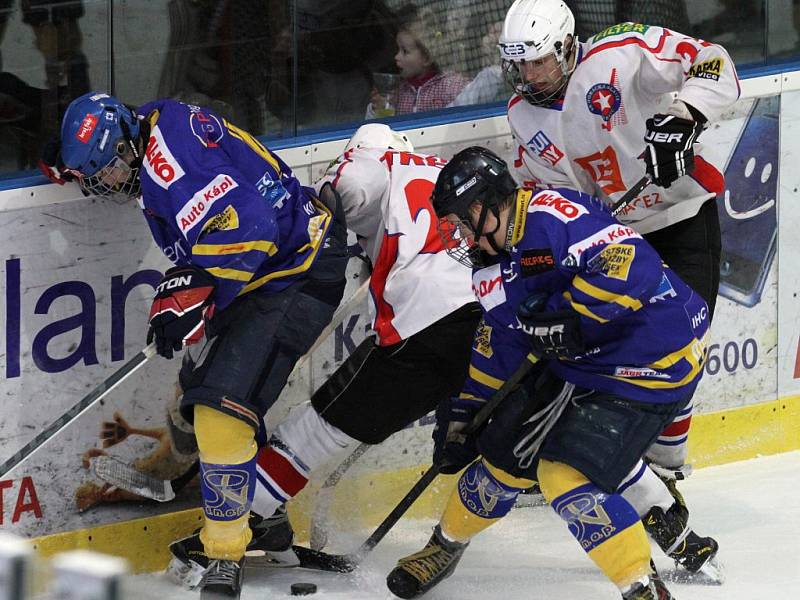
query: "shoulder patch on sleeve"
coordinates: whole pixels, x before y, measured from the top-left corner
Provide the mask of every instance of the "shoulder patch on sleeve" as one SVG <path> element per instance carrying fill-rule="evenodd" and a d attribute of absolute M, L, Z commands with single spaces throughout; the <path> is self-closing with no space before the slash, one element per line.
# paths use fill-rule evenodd
<path fill-rule="evenodd" d="M 724 68 L 725 62 L 724 58 L 718 57 L 695 64 L 690 68 L 688 75 L 689 78 L 707 79 L 708 80 L 718 81 Z"/>
<path fill-rule="evenodd" d="M 239 229 L 239 224 L 238 213 L 232 205 L 228 205 L 223 211 L 210 219 L 203 225 L 202 230 L 203 233 L 208 234 L 220 231 L 227 231 Z"/>
<path fill-rule="evenodd" d="M 555 268 L 555 262 L 551 249 L 545 248 L 543 249 L 527 249 L 521 251 L 519 261 L 520 267 L 520 271 L 523 277 L 527 277 L 537 275 L 551 270 Z"/>
<path fill-rule="evenodd" d="M 631 265 L 635 257 L 636 249 L 632 244 L 612 244 L 606 246 L 596 255 L 589 260 L 586 265 L 589 272 L 599 272 L 607 277 L 627 281 Z"/>

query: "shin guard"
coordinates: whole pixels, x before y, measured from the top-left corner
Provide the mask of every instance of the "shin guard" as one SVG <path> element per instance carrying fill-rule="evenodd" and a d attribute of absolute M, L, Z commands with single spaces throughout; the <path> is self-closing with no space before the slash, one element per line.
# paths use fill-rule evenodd
<path fill-rule="evenodd" d="M 441 530 L 445 537 L 452 541 L 465 542 L 507 514 L 513 506 L 520 491 L 533 485 L 531 480 L 514 477 L 480 459 L 474 462 L 462 473 L 457 485 L 449 499 L 440 523 Z"/>
<path fill-rule="evenodd" d="M 541 460 L 538 469 L 539 481 L 544 495 L 555 511 L 568 525 L 570 531 L 590 557 L 606 575 L 613 582 L 621 589 L 627 588 L 634 582 L 650 573 L 650 548 L 646 534 L 636 510 L 619 494 L 606 494 L 575 469 L 562 463 Z"/>
<path fill-rule="evenodd" d="M 245 422 L 205 406 L 198 404 L 195 408 L 195 426 L 200 452 L 201 476 L 201 488 L 205 518 L 205 523 L 200 535 L 207 557 L 238 561 L 243 555 L 252 535 L 248 523 L 249 513 L 255 490 L 256 468 L 256 445 L 254 439 L 254 430 Z"/>

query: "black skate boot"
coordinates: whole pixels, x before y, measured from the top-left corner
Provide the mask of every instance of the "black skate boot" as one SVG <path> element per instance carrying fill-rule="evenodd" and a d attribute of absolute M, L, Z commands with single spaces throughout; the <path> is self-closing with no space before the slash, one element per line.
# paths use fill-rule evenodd
<path fill-rule="evenodd" d="M 426 545 L 421 551 L 399 560 L 397 565 L 387 577 L 387 585 L 391 592 L 402 599 L 409 599 L 418 597 L 452 574 L 468 544 L 469 543 L 450 542 L 443 537 L 440 529 L 437 525 L 432 536 Z"/>
<path fill-rule="evenodd" d="M 640 582 L 636 583 L 622 595 L 623 600 L 675 600 L 661 579 L 656 575 L 652 575 L 646 583 Z"/>
<path fill-rule="evenodd" d="M 292 550 L 293 531 L 284 506 L 280 506 L 271 517 L 263 518 L 251 512 L 249 524 L 254 535 L 247 547 L 246 556 L 265 557 L 269 563 L 286 566 L 295 566 L 300 563 Z M 172 558 L 167 568 L 167 574 L 179 584 L 192 590 L 199 586 L 209 565 L 209 560 L 204 551 L 198 529 L 191 535 L 170 544 L 169 548 Z"/>
<path fill-rule="evenodd" d="M 688 525 L 688 511 L 677 502 L 666 513 L 659 507 L 653 507 L 643 519 L 644 527 L 650 536 L 667 555 L 692 574 L 701 572 L 718 584 L 723 582 L 724 574 L 721 565 L 716 558 L 719 546 L 717 542 L 711 537 L 702 537 L 695 533 Z"/>
<path fill-rule="evenodd" d="M 240 598 L 242 584 L 242 561 L 238 561 L 218 559 L 213 559 L 209 563 L 199 584 L 201 600 L 208 600 Z"/>

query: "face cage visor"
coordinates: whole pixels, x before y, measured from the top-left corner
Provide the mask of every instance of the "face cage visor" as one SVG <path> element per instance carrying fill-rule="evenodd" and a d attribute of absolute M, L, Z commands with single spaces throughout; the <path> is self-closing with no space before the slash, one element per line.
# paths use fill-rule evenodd
<path fill-rule="evenodd" d="M 548 106 L 561 97 L 563 91 L 575 66 L 575 62 L 570 66 L 562 51 L 558 50 L 533 62 L 543 64 L 552 56 L 555 60 L 553 66 L 541 79 L 540 83 L 527 81 L 522 71 L 525 60 L 515 61 L 506 59 L 502 60 L 502 68 L 506 80 L 515 93 L 519 95 L 532 105 L 539 106 Z M 577 37 L 573 42 L 573 49 L 577 41 Z"/>
<path fill-rule="evenodd" d="M 78 182 L 83 191 L 87 194 L 107 198 L 119 204 L 123 204 L 140 195 L 140 185 L 139 168 L 130 166 L 121 156 L 114 156 L 107 165 L 91 176 L 79 176 Z"/>
<path fill-rule="evenodd" d="M 481 236 L 490 237 L 494 232 L 477 234 L 468 216 L 460 216 L 455 220 L 450 220 L 445 217 L 439 219 L 437 228 L 446 252 L 449 257 L 470 268 L 481 268 L 486 265 L 485 255 L 477 242 Z M 479 218 L 479 227 L 482 231 L 487 214 L 490 210 L 486 205 L 482 204 L 481 214 Z"/>

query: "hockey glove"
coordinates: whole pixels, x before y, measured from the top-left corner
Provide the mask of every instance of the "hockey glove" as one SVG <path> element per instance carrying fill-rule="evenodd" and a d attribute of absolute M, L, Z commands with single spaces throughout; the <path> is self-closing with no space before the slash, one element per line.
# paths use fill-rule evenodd
<path fill-rule="evenodd" d="M 149 316 L 150 327 L 147 337 L 148 344 L 155 340 L 158 354 L 169 359 L 173 357 L 173 352 L 181 350 L 184 344 L 189 345 L 199 342 L 203 338 L 206 321 L 213 316 L 214 306 L 211 297 L 215 288 L 215 279 L 201 268 L 190 265 L 171 267 L 165 274 L 157 288 Z"/>
<path fill-rule="evenodd" d="M 695 165 L 693 145 L 703 128 L 702 123 L 668 114 L 657 114 L 646 121 L 646 132 L 644 140 L 647 144 L 644 154 L 647 174 L 656 185 L 667 188 L 677 179 L 691 172 Z"/>
<path fill-rule="evenodd" d="M 61 156 L 61 143 L 59 138 L 52 138 L 44 144 L 38 164 L 40 171 L 52 182 L 61 185 L 69 181 L 73 181 L 76 177 L 64 166 Z"/>
<path fill-rule="evenodd" d="M 450 474 L 456 473 L 472 462 L 479 454 L 476 442 L 476 434 L 465 436 L 463 431 L 483 405 L 484 401 L 471 398 L 454 398 L 443 400 L 436 409 L 436 424 L 433 432 L 434 448 L 433 463 L 439 466 L 439 473 Z"/>
<path fill-rule="evenodd" d="M 565 310 L 530 314 L 520 309 L 517 316 L 523 331 L 528 334 L 534 354 L 541 358 L 556 358 L 564 356 L 574 356 L 582 353 L 585 349 L 581 329 L 579 314 L 571 310 Z"/>

